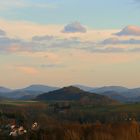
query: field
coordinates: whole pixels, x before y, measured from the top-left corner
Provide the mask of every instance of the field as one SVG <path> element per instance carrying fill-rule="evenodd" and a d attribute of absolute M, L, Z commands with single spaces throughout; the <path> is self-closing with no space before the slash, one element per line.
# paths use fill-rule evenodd
<path fill-rule="evenodd" d="M 67 101 L 61 102 L 48 102 L 30 101 L 22 101 L 10 100 L 0 101 L 0 110 L 4 112 L 9 111 L 13 109 L 17 109 L 23 110 L 26 112 L 30 111 L 31 109 L 35 112 L 40 112 L 46 114 L 44 115 L 53 116 L 55 115 L 55 118 L 60 116 L 62 117 L 68 115 L 68 116 L 64 118 L 69 121 L 70 121 L 69 115 L 75 113 L 76 113 L 78 117 L 83 116 L 87 114 L 92 116 L 93 114 L 93 119 L 94 121 L 98 120 L 103 121 L 99 119 L 102 117 L 104 118 L 107 116 L 110 120 L 110 118 L 118 116 L 118 120 L 122 117 L 124 118 L 121 118 L 125 120 L 129 118 L 134 118 L 137 120 L 139 120 L 140 110 L 140 103 L 125 104 L 111 105 L 79 105 L 78 103 L 74 102 L 65 102 Z M 94 119 L 96 116 L 97 114 L 98 118 Z M 113 114 L 116 116 L 111 116 L 111 114 Z M 76 119 L 75 121 L 77 121 Z"/>
<path fill-rule="evenodd" d="M 140 103 L 130 104 L 106 105 L 107 106 L 87 105 L 80 105 L 74 102 L 52 102 L 46 103 L 48 102 L 24 101 L 10 101 L 1 101 L 0 106 L 0 135 L 2 140 L 14 139 L 10 135 L 9 137 L 10 128 L 6 128 L 7 125 L 15 124 L 18 126 L 24 126 L 28 132 L 26 134 L 19 137 L 13 137 L 19 139 L 26 140 L 48 140 L 46 139 L 53 140 L 133 140 L 131 139 L 126 139 L 125 135 L 122 132 L 125 131 L 129 131 L 125 133 L 131 136 L 128 137 L 132 138 L 136 137 L 136 140 L 140 137 L 139 130 L 139 124 L 135 121 L 139 121 L 140 115 Z M 39 125 L 39 129 L 35 131 L 32 130 L 31 127 L 34 122 L 37 122 Z M 121 131 L 121 136 L 117 139 L 113 138 L 120 132 L 115 128 L 118 127 Z M 129 133 L 131 126 L 134 132 L 133 133 Z M 59 139 L 57 138 L 59 134 Z M 125 139 L 120 139 L 124 137 Z M 102 137 L 98 136 L 102 135 Z M 87 130 L 89 131 L 88 134 Z M 87 133 L 87 137 L 86 134 Z"/>

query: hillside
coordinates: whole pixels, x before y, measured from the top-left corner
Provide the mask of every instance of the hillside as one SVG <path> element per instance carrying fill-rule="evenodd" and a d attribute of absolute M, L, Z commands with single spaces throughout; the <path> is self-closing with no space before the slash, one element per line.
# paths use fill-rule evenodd
<path fill-rule="evenodd" d="M 118 102 L 116 101 L 111 99 L 105 96 L 92 93 L 92 94 L 88 92 L 82 90 L 78 88 L 73 86 L 68 86 L 70 87 L 65 87 L 58 90 L 57 90 L 50 92 L 42 94 L 38 96 L 37 96 L 36 100 L 51 101 L 75 101 L 85 104 L 113 104 Z"/>
<path fill-rule="evenodd" d="M 128 102 L 129 98 L 128 98 L 117 92 L 113 91 L 106 91 L 106 92 L 99 94 L 102 95 L 103 95 L 115 100 L 122 102 Z M 130 98 L 130 100 L 131 100 L 131 99 Z"/>

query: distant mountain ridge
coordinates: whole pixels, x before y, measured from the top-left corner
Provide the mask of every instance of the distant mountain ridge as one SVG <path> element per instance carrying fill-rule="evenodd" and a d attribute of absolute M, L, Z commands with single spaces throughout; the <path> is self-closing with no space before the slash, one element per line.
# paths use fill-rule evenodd
<path fill-rule="evenodd" d="M 94 93 L 101 95 L 108 96 L 110 98 L 123 102 L 140 102 L 140 88 L 136 88 L 130 89 L 125 87 L 117 86 L 113 86 L 95 87 L 91 87 L 83 85 L 77 84 L 73 85 L 73 86 L 78 88 L 87 92 Z M 47 85 L 35 84 L 24 88 L 18 89 L 13 89 L 15 90 L 8 88 L 4 87 L 0 87 L 0 97 L 3 98 L 18 99 L 25 100 L 30 100 L 36 98 L 36 96 L 41 95 L 39 94 L 45 93 L 59 89 L 61 88 L 57 87 L 49 86 Z"/>
<path fill-rule="evenodd" d="M 42 93 L 52 91 L 58 89 L 58 87 L 54 87 L 42 85 L 30 85 L 30 86 L 20 89 L 13 90 L 9 90 L 6 88 L 1 88 L 5 90 L 0 90 L 0 96 L 13 99 L 21 99 L 23 98 L 24 100 L 25 96 L 27 100 L 29 96 L 29 99 L 35 98 L 36 96 Z"/>
<path fill-rule="evenodd" d="M 98 94 L 107 96 L 113 99 L 117 100 L 121 102 L 140 102 L 140 88 L 132 88 L 132 89 L 120 86 L 112 86 L 96 87 L 92 87 L 80 85 L 74 85 L 77 87 L 81 89 L 92 93 L 96 93 Z"/>
<path fill-rule="evenodd" d="M 46 92 L 58 89 L 58 87 L 56 87 L 45 85 L 41 85 L 37 84 L 39 85 L 31 85 L 25 88 L 24 88 L 20 90 L 29 91 L 37 91 Z"/>
<path fill-rule="evenodd" d="M 123 102 L 140 102 L 140 88 L 135 88 L 131 89 L 119 86 L 105 86 L 107 87 L 96 88 L 89 92 L 93 92 L 98 94 L 107 96 L 113 99 Z"/>
<path fill-rule="evenodd" d="M 12 90 L 10 88 L 2 87 L 0 85 L 0 92 L 6 93 L 7 92 L 11 92 Z"/>
<path fill-rule="evenodd" d="M 92 89 L 91 92 L 101 93 L 109 91 L 119 92 L 117 93 L 121 92 L 120 93 L 128 91 L 129 89 L 125 87 L 117 86 L 103 86 L 105 87 L 100 87 Z"/>

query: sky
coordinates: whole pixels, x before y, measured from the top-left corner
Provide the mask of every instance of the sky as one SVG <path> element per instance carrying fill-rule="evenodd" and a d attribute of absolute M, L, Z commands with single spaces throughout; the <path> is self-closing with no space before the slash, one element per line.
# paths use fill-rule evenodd
<path fill-rule="evenodd" d="M 0 69 L 0 86 L 4 86 L 12 88 L 18 88 L 33 84 L 41 84 L 57 86 L 64 86 L 76 84 L 82 84 L 95 87 L 100 86 L 114 85 L 130 87 L 140 87 L 140 73 L 139 75 L 140 67 L 140 19 L 139 15 L 140 11 L 140 0 L 61 0 L 0 0 Z"/>

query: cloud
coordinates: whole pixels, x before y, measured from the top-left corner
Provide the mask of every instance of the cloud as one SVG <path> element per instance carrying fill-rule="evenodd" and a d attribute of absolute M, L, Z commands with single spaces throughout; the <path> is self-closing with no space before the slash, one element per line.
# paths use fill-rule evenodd
<path fill-rule="evenodd" d="M 6 32 L 0 29 L 0 36 L 5 36 L 6 34 Z"/>
<path fill-rule="evenodd" d="M 21 42 L 21 40 L 17 39 L 10 38 L 8 37 L 0 37 L 0 45 L 3 46 L 7 46 L 12 44 L 16 44 Z"/>
<path fill-rule="evenodd" d="M 46 35 L 44 36 L 33 36 L 32 39 L 34 41 L 49 41 L 55 39 L 57 37 Z"/>
<path fill-rule="evenodd" d="M 105 53 L 109 52 L 107 53 L 114 52 L 112 53 L 124 52 L 133 51 L 131 52 L 136 52 L 137 49 L 139 53 L 139 50 L 140 40 L 131 39 L 127 40 L 121 40 L 117 38 L 109 38 L 104 40 L 100 42 L 83 41 L 77 38 L 68 38 L 63 39 L 56 37 L 51 37 L 50 41 L 47 40 L 50 38 L 46 37 L 39 36 L 35 39 L 32 39 L 37 41 L 26 41 L 18 39 L 14 39 L 6 37 L 0 37 L 0 52 L 13 53 L 20 53 L 24 52 L 33 53 L 40 53 L 41 57 L 43 52 L 44 58 L 45 58 L 53 62 L 59 62 L 59 57 L 53 53 L 46 53 L 50 50 L 55 51 L 69 49 L 76 49 L 87 50 L 92 52 Z M 139 46 L 134 48 L 133 46 L 132 46 L 130 51 L 129 46 L 133 44 Z M 124 44 L 129 45 L 125 48 L 124 49 L 122 45 L 126 45 Z M 135 51 L 133 50 L 132 49 L 135 49 Z"/>
<path fill-rule="evenodd" d="M 2 30 L 0 30 L 0 53 L 6 52 L 7 53 L 25 52 L 33 52 L 44 51 L 45 49 L 44 47 L 40 47 L 43 46 L 43 44 L 39 42 L 27 41 L 24 40 L 19 38 L 14 38 L 6 36 L 6 32 Z"/>
<path fill-rule="evenodd" d="M 106 45 L 113 44 L 111 45 L 125 44 L 129 44 L 127 45 L 134 44 L 140 44 L 140 40 L 132 39 L 125 40 L 121 40 L 117 38 L 109 38 L 107 39 L 106 39 L 100 42 L 100 44 Z"/>
<path fill-rule="evenodd" d="M 75 22 L 71 23 L 65 26 L 62 32 L 65 33 L 86 33 L 87 31 L 87 29 L 82 25 L 78 22 Z"/>
<path fill-rule="evenodd" d="M 93 47 L 88 47 L 83 49 L 86 50 L 92 53 L 117 53 L 128 52 L 128 50 L 123 49 L 125 48 L 114 47 L 110 46 L 112 47 L 107 47 L 101 46 L 99 47 L 95 46 L 91 46 Z"/>
<path fill-rule="evenodd" d="M 45 35 L 47 36 L 34 36 L 33 35 L 32 40 L 35 44 L 36 42 L 45 43 L 43 44 L 47 47 L 45 48 L 50 48 L 54 49 L 59 48 L 68 48 L 77 47 L 82 43 L 83 43 L 79 38 L 75 37 L 63 38 L 56 36 L 51 36 Z"/>
<path fill-rule="evenodd" d="M 12 53 L 29 52 L 45 52 L 52 49 L 53 50 L 65 48 L 74 48 L 81 47 L 79 46 L 83 43 L 79 38 L 73 37 L 66 38 L 62 38 L 55 36 L 50 36 L 47 35 L 43 36 L 33 36 L 31 40 L 25 40 L 18 38 L 13 38 L 5 36 L 0 36 L 0 52 L 3 53 Z M 54 56 L 51 56 L 54 60 L 55 59 Z M 48 57 L 50 58 L 50 56 Z"/>
<path fill-rule="evenodd" d="M 120 31 L 121 32 L 115 33 L 115 35 L 120 36 L 140 36 L 140 27 L 132 25 L 128 25 L 130 26 L 127 26 Z"/>
<path fill-rule="evenodd" d="M 19 46 L 23 43 L 22 40 L 18 39 L 11 38 L 4 36 L 0 36 L 0 52 L 14 52 L 21 51 L 21 49 L 24 49 Z"/>
<path fill-rule="evenodd" d="M 137 53 L 135 52 L 139 53 L 140 51 L 140 46 L 132 46 L 134 47 L 130 46 L 121 46 L 117 45 L 119 46 L 107 45 L 109 46 L 99 45 L 101 46 L 95 45 L 97 46 L 90 46 L 85 48 L 81 48 L 84 50 L 92 53 Z"/>
<path fill-rule="evenodd" d="M 114 37 L 108 38 L 102 41 L 94 41 L 94 42 L 90 40 L 83 40 L 77 37 L 66 36 L 65 39 L 63 36 L 43 35 L 37 35 L 33 36 L 30 40 L 26 40 L 19 38 L 15 38 L 9 37 L 5 35 L 6 36 L 0 36 L 0 53 L 17 53 L 21 55 L 24 54 L 33 56 L 32 55 L 32 53 L 39 54 L 40 54 L 42 58 L 42 53 L 44 54 L 44 58 L 45 58 L 52 62 L 57 62 L 57 64 L 60 60 L 60 57 L 57 56 L 52 53 L 48 53 L 46 52 L 66 51 L 66 49 L 75 49 L 87 50 L 92 52 L 96 52 L 107 53 L 114 52 L 112 53 L 119 52 L 139 52 L 140 44 L 140 39 L 133 39 L 135 38 L 127 39 L 119 39 L 119 37 Z M 2 32 L 6 34 L 5 31 Z"/>

